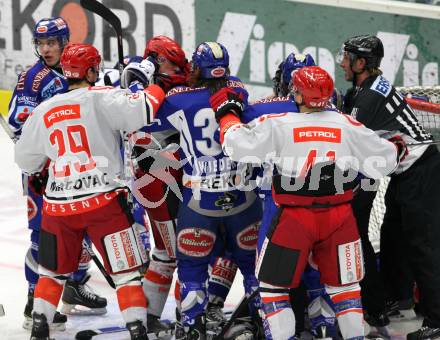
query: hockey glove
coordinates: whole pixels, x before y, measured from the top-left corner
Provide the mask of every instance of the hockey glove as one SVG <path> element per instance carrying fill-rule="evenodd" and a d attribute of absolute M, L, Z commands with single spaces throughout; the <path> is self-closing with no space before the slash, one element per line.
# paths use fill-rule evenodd
<path fill-rule="evenodd" d="M 46 166 L 41 172 L 33 174 L 34 175 L 29 176 L 28 181 L 29 186 L 32 191 L 37 195 L 43 195 L 45 191 L 46 186 L 48 179 L 48 169 Z"/>
<path fill-rule="evenodd" d="M 139 63 L 137 62 L 133 62 L 127 65 L 124 69 L 121 76 L 121 81 L 120 83 L 122 88 L 129 88 L 133 82 L 138 82 L 147 87 L 150 83 L 150 81 L 154 74 L 157 66 L 155 62 L 152 58 L 148 57 L 148 58 L 143 60 Z"/>
<path fill-rule="evenodd" d="M 408 154 L 408 150 L 406 142 L 403 140 L 401 136 L 396 135 L 388 139 L 391 142 L 396 146 L 397 150 L 397 159 L 398 163 L 400 163 L 405 159 Z"/>
<path fill-rule="evenodd" d="M 215 113 L 216 122 L 220 122 L 221 118 L 225 116 L 230 113 L 240 118 L 243 110 L 244 106 L 241 93 L 240 95 L 230 88 L 225 87 L 211 95 L 209 101 L 211 106 Z"/>

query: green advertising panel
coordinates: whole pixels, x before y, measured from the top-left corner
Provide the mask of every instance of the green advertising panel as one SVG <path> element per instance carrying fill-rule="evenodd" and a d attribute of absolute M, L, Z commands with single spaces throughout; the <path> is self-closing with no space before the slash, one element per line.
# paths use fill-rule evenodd
<path fill-rule="evenodd" d="M 358 34 L 376 34 L 383 40 L 385 47 L 385 55 L 382 65 L 385 76 L 396 84 L 408 86 L 413 85 L 438 85 L 438 61 L 440 53 L 440 21 L 432 19 L 325 6 L 278 0 L 268 1 L 201 0 L 196 2 L 196 35 L 197 41 L 217 39 L 225 44 L 230 50 L 233 70 L 247 83 L 258 86 L 271 86 L 271 78 L 278 63 L 290 52 L 303 52 L 312 54 L 316 62 L 336 77 L 337 87 L 346 88 L 350 85 L 343 80 L 343 75 L 335 61 L 335 54 L 345 39 Z"/>

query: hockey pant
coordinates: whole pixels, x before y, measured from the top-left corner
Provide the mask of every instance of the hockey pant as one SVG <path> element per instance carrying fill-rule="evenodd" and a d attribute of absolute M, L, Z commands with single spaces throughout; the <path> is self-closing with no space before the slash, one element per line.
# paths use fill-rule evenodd
<path fill-rule="evenodd" d="M 177 221 L 175 212 L 178 210 L 179 201 L 172 191 L 165 194 L 166 190 L 162 181 L 156 179 L 152 182 L 138 190 L 148 202 L 162 202 L 159 206 L 147 208 L 148 214 L 151 224 L 151 232 L 154 239 L 155 247 L 152 252 L 149 266 L 143 280 L 143 288 L 148 301 L 148 313 L 158 316 L 162 314 L 169 292 L 172 283 L 173 275 L 176 265 L 176 243 L 175 226 Z M 219 258 L 212 261 L 212 279 L 209 284 L 209 299 L 211 302 L 220 303 L 224 302 L 231 286 L 237 267 L 230 259 Z M 142 223 L 144 217 L 142 207 L 135 198 L 135 210 L 134 214 L 136 222 Z M 176 177 L 176 181 L 180 181 L 180 173 L 174 172 L 170 172 Z M 178 306 L 179 299 L 176 295 Z"/>
<path fill-rule="evenodd" d="M 261 205 L 258 199 L 251 206 L 241 213 L 224 217 L 209 217 L 197 213 L 193 210 L 183 205 L 179 208 L 177 231 L 177 245 L 178 275 L 181 286 L 180 293 L 181 297 L 182 323 L 186 326 L 192 324 L 198 316 L 204 313 L 208 300 L 206 282 L 208 278 L 208 267 L 211 260 L 215 244 L 221 228 L 225 231 L 224 238 L 233 260 L 239 268 L 244 278 L 244 286 L 246 294 L 251 294 L 258 286 L 254 273 L 255 269 L 255 253 L 259 223 L 261 216 Z"/>
<path fill-rule="evenodd" d="M 28 227 L 31 231 L 30 239 L 31 243 L 30 247 L 27 252 L 25 258 L 25 276 L 28 283 L 28 288 L 29 292 L 33 292 L 39 276 L 38 273 L 38 262 L 39 242 L 41 219 L 41 214 L 43 201 L 43 197 L 37 194 L 28 187 L 27 194 Z M 83 249 L 77 272 L 76 270 L 72 275 L 72 279 L 78 282 L 82 281 L 88 271 L 91 258 L 87 251 Z M 90 243 L 90 240 L 86 236 L 86 241 Z"/>
<path fill-rule="evenodd" d="M 132 226 L 133 220 L 124 194 L 113 192 L 95 196 L 91 199 L 99 204 L 95 210 L 68 215 L 52 213 L 58 210 L 56 204 L 44 202 L 44 207 L 39 244 L 40 248 L 39 259 L 40 264 L 39 268 L 40 278 L 35 288 L 34 301 L 34 311 L 45 314 L 48 320 L 52 320 L 62 292 L 63 282 L 71 272 L 77 268 L 82 249 L 82 241 L 86 232 L 102 257 L 106 270 L 112 277 L 117 287 L 117 297 L 122 316 L 127 323 L 139 320 L 146 322 L 146 310 L 147 302 L 141 286 L 138 270 L 146 259 L 146 254 L 143 250 L 142 242 Z M 76 207 L 91 205 L 83 202 Z"/>
<path fill-rule="evenodd" d="M 314 263 L 314 268 L 310 265 L 307 266 L 302 277 L 302 281 L 305 287 L 309 301 L 307 306 L 312 333 L 316 334 L 316 329 L 321 326 L 325 325 L 330 335 L 336 334 L 335 315 L 330 297 L 326 293 L 324 285 L 320 283 L 320 276 Z M 278 209 L 274 202 L 271 193 L 265 195 L 264 200 L 264 205 L 262 222 L 259 233 L 259 248 L 260 250 L 264 240 L 271 226 L 273 219 L 278 212 Z M 297 294 L 304 294 L 303 289 L 297 288 L 290 290 L 291 301 L 297 322 L 302 329 L 304 322 L 304 308 L 300 307 L 304 305 L 304 297 Z M 302 330 L 301 328 L 298 333 Z"/>
<path fill-rule="evenodd" d="M 364 336 L 362 307 L 360 299 L 360 291 L 358 283 L 363 278 L 363 266 L 361 246 L 350 204 L 343 204 L 329 208 L 311 209 L 296 207 L 275 208 L 275 213 L 271 225 L 259 250 L 257 265 L 257 276 L 260 281 L 264 328 L 268 339 L 287 339 L 295 334 L 295 318 L 290 305 L 286 288 L 293 288 L 297 287 L 308 262 L 309 256 L 313 252 L 313 260 L 317 265 L 321 273 L 321 281 L 325 286 L 334 306 L 336 315 L 344 339 L 359 338 Z"/>

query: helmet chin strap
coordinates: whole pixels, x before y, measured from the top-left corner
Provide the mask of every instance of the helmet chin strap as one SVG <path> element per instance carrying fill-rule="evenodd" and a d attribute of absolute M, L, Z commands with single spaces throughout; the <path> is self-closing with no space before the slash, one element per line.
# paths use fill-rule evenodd
<path fill-rule="evenodd" d="M 350 56 L 350 70 L 352 71 L 353 75 L 352 83 L 353 87 L 357 87 L 357 76 L 362 73 L 363 73 L 365 69 L 364 69 L 361 71 L 355 71 L 353 68 L 354 63 L 357 58 L 358 57 L 354 55 L 354 56 L 352 59 Z"/>

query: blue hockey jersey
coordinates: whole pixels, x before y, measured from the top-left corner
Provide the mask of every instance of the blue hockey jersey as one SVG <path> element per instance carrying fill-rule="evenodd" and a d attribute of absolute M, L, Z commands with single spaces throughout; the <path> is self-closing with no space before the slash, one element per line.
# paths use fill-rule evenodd
<path fill-rule="evenodd" d="M 22 126 L 35 107 L 45 100 L 59 93 L 63 93 L 67 91 L 68 85 L 66 80 L 62 74 L 55 70 L 46 66 L 42 60 L 38 60 L 29 70 L 23 72 L 19 75 L 17 84 L 15 88 L 9 105 L 8 122 L 16 135 L 20 135 Z"/>
<path fill-rule="evenodd" d="M 208 89 L 204 87 L 199 88 L 177 87 L 168 92 L 167 96 L 156 116 L 156 124 L 151 127 L 144 128 L 145 132 L 160 131 L 170 129 L 177 130 L 180 134 L 180 154 L 183 170 L 183 203 L 199 213 L 208 216 L 217 217 L 235 214 L 249 207 L 255 199 L 255 191 L 244 191 L 239 189 L 251 175 L 247 164 L 239 164 L 230 160 L 223 152 L 220 144 L 215 140 L 214 136 L 219 127 L 215 119 L 214 113 L 209 103 L 210 94 Z M 231 77 L 228 81 L 228 86 L 243 94 L 247 103 L 248 93 L 239 79 Z"/>

